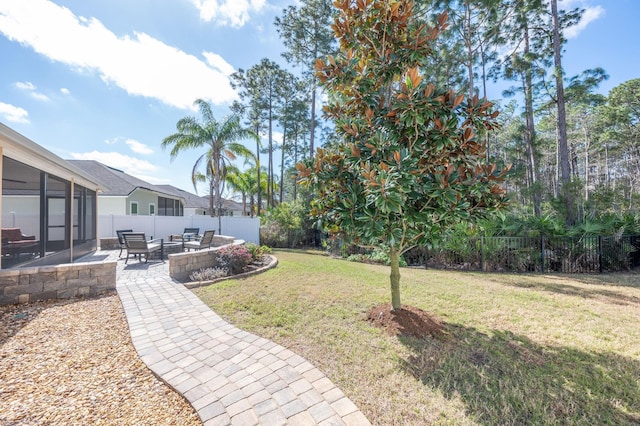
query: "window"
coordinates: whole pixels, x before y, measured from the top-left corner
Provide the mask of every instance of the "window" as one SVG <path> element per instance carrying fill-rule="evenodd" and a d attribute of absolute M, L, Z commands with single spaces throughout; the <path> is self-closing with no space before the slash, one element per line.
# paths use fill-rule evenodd
<path fill-rule="evenodd" d="M 155 204 L 151 203 L 149 205 L 149 215 L 153 216 L 154 214 L 155 216 Z"/>
<path fill-rule="evenodd" d="M 183 206 L 180 200 L 171 199 L 163 197 L 158 197 L 158 216 L 184 216 Z"/>
<path fill-rule="evenodd" d="M 137 215 L 138 213 L 138 202 L 131 202 L 130 207 L 130 214 L 133 215 Z"/>

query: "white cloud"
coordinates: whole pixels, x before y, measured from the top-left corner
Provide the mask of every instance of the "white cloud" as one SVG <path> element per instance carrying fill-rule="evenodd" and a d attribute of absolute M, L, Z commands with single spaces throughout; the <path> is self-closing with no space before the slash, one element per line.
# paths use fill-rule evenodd
<path fill-rule="evenodd" d="M 94 160 L 109 166 L 123 171 L 126 173 L 144 180 L 147 180 L 141 176 L 146 176 L 158 172 L 159 168 L 148 161 L 129 156 L 116 152 L 102 152 L 93 150 L 92 152 L 80 153 L 70 153 L 72 159 L 83 160 Z"/>
<path fill-rule="evenodd" d="M 10 39 L 32 47 L 35 51 L 52 60 L 64 63 L 75 69 L 97 72 L 105 82 L 115 84 L 130 94 L 158 99 L 167 104 L 180 108 L 191 109 L 194 99 L 202 98 L 216 104 L 226 104 L 237 97 L 226 75 L 217 68 L 210 67 L 204 61 L 140 32 L 119 37 L 108 29 L 98 19 L 75 16 L 69 9 L 59 6 L 47 0 L 0 1 L 0 32 Z"/>
<path fill-rule="evenodd" d="M 277 131 L 273 130 L 275 131 L 272 131 L 272 142 L 275 148 L 277 149 L 281 147 L 284 134 L 281 132 Z M 268 139 L 268 133 L 265 132 L 260 134 L 261 138 L 262 145 L 263 147 L 267 147 L 269 142 Z"/>
<path fill-rule="evenodd" d="M 265 7 L 266 0 L 192 0 L 192 2 L 199 11 L 201 19 L 206 22 L 215 21 L 222 25 L 227 25 L 233 27 L 242 27 L 249 19 L 250 12 L 257 12 Z"/>
<path fill-rule="evenodd" d="M 30 82 L 16 82 L 15 85 L 18 89 L 30 91 L 34 90 L 37 88 Z"/>
<path fill-rule="evenodd" d="M 61 88 L 60 91 L 63 95 L 68 96 L 70 95 L 70 91 L 66 88 Z"/>
<path fill-rule="evenodd" d="M 598 19 L 604 15 L 605 10 L 602 6 L 598 5 L 593 6 L 588 4 L 583 0 L 564 0 L 559 2 L 559 9 L 570 11 L 577 7 L 584 9 L 584 13 L 579 23 L 563 31 L 564 36 L 568 39 L 574 39 L 592 22 Z"/>
<path fill-rule="evenodd" d="M 41 101 L 48 101 L 51 99 L 46 95 L 35 91 L 30 93 L 30 96 L 35 99 Z"/>
<path fill-rule="evenodd" d="M 19 89 L 28 92 L 31 97 L 37 100 L 42 101 L 48 101 L 50 100 L 48 96 L 42 93 L 36 91 L 37 87 L 33 83 L 29 82 L 16 82 L 14 85 Z"/>
<path fill-rule="evenodd" d="M 154 151 L 146 145 L 140 142 L 133 139 L 129 139 L 124 142 L 130 147 L 130 148 L 134 153 L 146 155 L 147 154 L 152 154 Z"/>
<path fill-rule="evenodd" d="M 213 67 L 219 71 L 224 75 L 228 76 L 235 72 L 235 69 L 219 55 L 211 52 L 204 51 L 202 54 L 205 58 L 207 63 L 212 67 Z"/>
<path fill-rule="evenodd" d="M 0 116 L 6 120 L 10 122 L 19 123 L 29 123 L 28 117 L 28 113 L 25 109 L 8 104 L 0 102 Z"/>

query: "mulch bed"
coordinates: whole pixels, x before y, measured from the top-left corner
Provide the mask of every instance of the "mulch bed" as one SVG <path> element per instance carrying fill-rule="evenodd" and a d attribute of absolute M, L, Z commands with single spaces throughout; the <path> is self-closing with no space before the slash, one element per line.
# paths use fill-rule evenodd
<path fill-rule="evenodd" d="M 40 302 L 22 305 L 0 306 L 0 425 L 66 425 L 70 424 L 111 425 L 202 425 L 197 414 L 187 402 L 153 374 L 140 360 L 131 342 L 127 322 L 118 296 L 113 294 L 98 298 Z"/>
<path fill-rule="evenodd" d="M 368 313 L 366 320 L 370 322 L 374 325 L 383 329 L 390 335 L 403 336 L 411 336 L 417 338 L 428 338 L 426 337 L 438 338 L 444 336 L 445 332 L 445 327 L 436 317 L 421 309 L 416 307 L 405 305 L 398 311 L 391 310 L 391 304 L 384 304 L 373 307 Z"/>

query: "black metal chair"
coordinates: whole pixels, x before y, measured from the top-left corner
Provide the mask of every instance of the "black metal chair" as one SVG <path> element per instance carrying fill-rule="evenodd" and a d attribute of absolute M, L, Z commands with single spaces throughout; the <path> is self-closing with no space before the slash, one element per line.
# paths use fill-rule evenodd
<path fill-rule="evenodd" d="M 119 242 L 120 248 L 119 258 L 121 258 L 122 252 L 125 248 L 126 250 L 126 245 L 123 234 L 126 233 L 130 233 L 134 231 L 131 229 L 127 229 L 125 230 L 116 230 L 117 237 Z"/>

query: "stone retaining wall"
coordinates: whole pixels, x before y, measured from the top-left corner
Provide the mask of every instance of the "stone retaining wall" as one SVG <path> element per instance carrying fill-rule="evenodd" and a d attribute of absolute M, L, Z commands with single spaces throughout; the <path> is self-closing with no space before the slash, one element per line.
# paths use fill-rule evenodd
<path fill-rule="evenodd" d="M 100 242 L 99 240 L 101 250 L 113 250 L 120 249 L 120 245 L 119 241 L 117 237 L 103 237 L 105 238 L 100 238 Z"/>
<path fill-rule="evenodd" d="M 217 266 L 216 251 L 225 246 L 232 245 L 244 244 L 244 240 L 236 240 L 232 237 L 219 235 L 217 236 L 214 235 L 213 244 L 217 247 L 196 251 L 192 251 L 169 255 L 169 274 L 171 278 L 182 282 L 189 281 L 189 275 L 194 272 L 203 269 Z"/>
<path fill-rule="evenodd" d="M 212 239 L 212 244 L 214 247 L 218 247 L 226 245 L 233 244 L 235 240 L 235 238 L 230 236 L 220 235 L 214 235 Z"/>
<path fill-rule="evenodd" d="M 91 296 L 116 289 L 116 262 L 83 262 L 78 263 L 36 267 L 19 268 L 0 271 L 0 305 L 27 303 L 51 299 L 66 299 L 81 296 Z"/>
<path fill-rule="evenodd" d="M 216 251 L 221 247 L 215 247 L 196 251 L 179 253 L 169 255 L 169 274 L 171 278 L 180 281 L 189 281 L 189 275 L 193 272 L 202 269 L 212 267 L 217 265 L 216 258 Z"/>

